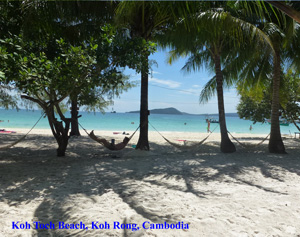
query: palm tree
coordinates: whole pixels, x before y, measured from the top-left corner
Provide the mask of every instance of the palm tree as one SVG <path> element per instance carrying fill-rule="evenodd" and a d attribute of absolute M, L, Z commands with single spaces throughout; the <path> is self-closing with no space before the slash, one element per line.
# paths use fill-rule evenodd
<path fill-rule="evenodd" d="M 279 1 L 265 1 L 270 4 L 284 13 L 299 23 L 300 23 L 300 12 L 294 8 L 300 9 L 299 8 L 299 3 L 296 2 L 296 1 L 292 3 L 292 7 L 290 4 L 288 6 L 286 3 Z"/>
<path fill-rule="evenodd" d="M 263 29 L 269 37 L 272 42 L 274 50 L 273 54 L 266 53 L 260 57 L 265 59 L 263 64 L 260 64 L 266 68 L 269 67 L 272 71 L 271 77 L 272 83 L 272 102 L 271 125 L 271 132 L 269 144 L 269 152 L 274 153 L 286 153 L 285 150 L 280 131 L 279 116 L 280 100 L 279 91 L 280 93 L 281 76 L 283 72 L 283 64 L 289 63 L 294 65 L 299 63 L 296 52 L 299 51 L 298 41 L 297 34 L 299 34 L 299 24 L 290 18 L 284 16 L 279 20 L 275 17 L 268 22 L 263 24 Z M 258 60 L 254 63 L 257 58 L 252 58 L 253 62 L 249 64 L 247 70 L 253 75 L 258 76 L 252 72 L 256 72 L 257 65 Z M 264 76 L 267 77 L 268 75 Z"/>
<path fill-rule="evenodd" d="M 169 63 L 181 56 L 189 56 L 186 64 L 182 69 L 188 72 L 198 70 L 205 66 L 206 68 L 215 73 L 215 88 L 217 92 L 220 128 L 221 136 L 221 151 L 225 153 L 235 152 L 236 148 L 229 138 L 226 125 L 224 101 L 223 94 L 223 88 L 224 78 L 222 66 L 226 65 L 230 59 L 237 57 L 238 51 L 243 43 L 251 39 L 251 33 L 260 42 L 265 42 L 260 39 L 265 37 L 262 32 L 258 30 L 251 24 L 233 15 L 235 9 L 225 3 L 214 3 L 209 10 L 199 12 L 197 15 L 194 15 L 192 21 L 196 21 L 195 28 L 188 30 L 181 22 L 174 30 L 170 32 L 168 38 L 162 41 L 164 46 L 170 46 L 174 49 L 171 53 Z"/>
<path fill-rule="evenodd" d="M 154 18 L 152 23 L 151 19 L 153 12 L 153 2 L 145 2 L 122 2 L 119 6 L 117 13 L 117 22 L 127 23 L 131 33 L 132 38 L 143 38 L 146 42 L 150 41 L 153 36 L 156 25 L 156 19 Z M 141 74 L 141 90 L 140 113 L 140 134 L 138 142 L 136 149 L 149 150 L 148 131 L 148 114 L 149 116 L 148 107 L 148 85 L 149 63 L 149 59 L 150 51 L 146 46 L 145 49 L 141 52 L 141 61 L 142 61 L 140 70 Z"/>
<path fill-rule="evenodd" d="M 248 1 L 247 0 L 243 1 L 240 1 L 241 5 L 242 3 L 244 8 L 245 9 L 251 14 L 256 13 L 254 14 L 259 14 L 261 17 L 268 13 L 265 12 L 266 8 L 268 8 L 270 3 L 273 7 L 279 10 L 297 22 L 300 23 L 300 13 L 299 8 L 300 10 L 300 5 L 298 1 L 266 1 L 260 0 L 254 1 L 256 5 L 253 5 L 252 1 Z M 273 9 L 269 9 L 271 14 L 275 13 L 274 12 Z M 267 3 L 269 4 L 264 4 Z"/>
<path fill-rule="evenodd" d="M 285 148 L 281 137 L 279 119 L 280 97 L 279 92 L 281 81 L 281 75 L 283 72 L 283 63 L 289 63 L 299 68 L 299 59 L 296 52 L 299 52 L 299 41 L 297 37 L 299 34 L 299 25 L 294 22 L 291 18 L 287 17 L 279 12 L 280 11 L 274 12 L 269 8 L 265 9 L 269 12 L 264 14 L 264 19 L 252 13 L 251 21 L 257 28 L 262 30 L 267 38 L 266 39 L 272 47 L 272 50 L 267 48 L 263 48 L 254 41 L 249 44 L 239 52 L 238 57 L 230 59 L 223 72 L 225 75 L 226 82 L 229 86 L 238 83 L 239 87 L 245 90 L 263 87 L 267 84 L 266 81 L 271 81 L 272 88 L 269 89 L 272 91 L 271 126 L 271 132 L 269 144 L 269 152 L 274 153 L 285 153 Z M 202 95 L 204 99 L 209 97 L 215 88 L 215 78 L 208 82 Z M 236 80 L 232 81 L 233 77 Z"/>
<path fill-rule="evenodd" d="M 279 120 L 280 94 L 281 76 L 283 72 L 283 64 L 293 66 L 299 67 L 299 58 L 297 52 L 299 52 L 299 24 L 290 18 L 278 12 L 271 13 L 269 12 L 264 20 L 257 18 L 255 24 L 264 31 L 272 45 L 273 50 L 263 50 L 255 44 L 242 51 L 240 57 L 244 59 L 244 65 L 239 76 L 240 80 L 238 83 L 240 87 L 247 90 L 250 88 L 263 88 L 266 84 L 270 84 L 272 93 L 271 118 L 271 128 L 269 146 L 269 152 L 274 153 L 286 153 L 284 145 L 281 137 Z"/>
<path fill-rule="evenodd" d="M 238 83 L 247 89 L 247 87 L 260 86 L 266 81 L 270 81 L 272 86 L 270 89 L 272 92 L 271 121 L 271 128 L 269 146 L 269 152 L 274 153 L 286 153 L 285 150 L 280 131 L 279 117 L 280 99 L 280 95 L 281 76 L 283 72 L 283 64 L 288 65 L 289 62 L 292 65 L 299 65 L 299 60 L 296 52 L 299 52 L 299 42 L 297 37 L 299 33 L 299 24 L 290 18 L 282 14 L 278 11 L 272 12 L 269 7 L 266 9 L 269 13 L 265 15 L 265 19 L 263 20 L 257 18 L 255 23 L 267 36 L 273 47 L 273 51 L 263 50 L 256 46 L 244 51 L 244 58 L 248 58 L 245 62 L 245 66 L 243 67 L 239 76 L 241 81 Z"/>
<path fill-rule="evenodd" d="M 141 39 L 144 43 L 140 52 L 140 58 L 139 63 L 141 64 L 138 69 L 141 74 L 141 89 L 140 112 L 140 134 L 136 149 L 145 150 L 149 150 L 148 131 L 148 118 L 149 114 L 148 105 L 148 78 L 150 66 L 149 65 L 149 57 L 153 49 L 153 44 L 150 43 L 155 39 L 156 34 L 165 31 L 167 28 L 167 23 L 181 15 L 186 15 L 189 8 L 187 5 L 192 4 L 187 2 L 180 2 L 140 1 L 122 1 L 117 10 L 117 14 L 116 19 L 119 24 L 126 27 L 130 30 L 131 39 Z"/>

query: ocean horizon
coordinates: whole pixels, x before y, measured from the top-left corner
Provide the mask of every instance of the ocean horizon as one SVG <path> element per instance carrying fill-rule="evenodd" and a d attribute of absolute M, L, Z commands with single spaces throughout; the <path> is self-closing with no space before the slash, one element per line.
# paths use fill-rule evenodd
<path fill-rule="evenodd" d="M 136 130 L 139 124 L 139 113 L 112 113 L 108 112 L 104 114 L 97 112 L 90 112 L 78 111 L 83 116 L 79 118 L 79 122 L 87 131 L 94 130 L 102 130 L 123 132 L 124 131 L 132 131 Z M 201 115 L 191 115 L 151 114 L 149 117 L 149 131 L 154 131 L 151 125 L 152 125 L 160 132 L 194 132 L 207 133 L 207 125 L 206 121 L 207 116 Z M 5 129 L 7 130 L 15 128 L 30 129 L 42 115 L 42 110 L 26 110 L 22 109 L 18 111 L 14 109 L 8 110 L 0 109 L 0 120 L 4 122 L 0 122 L 0 129 Z M 229 132 L 234 133 L 266 134 L 270 133 L 270 125 L 267 123 L 259 123 L 253 124 L 252 121 L 241 119 L 238 117 L 228 116 L 226 118 L 227 128 Z M 289 134 L 294 135 L 294 132 L 299 132 L 293 123 L 288 126 L 280 126 L 282 134 Z M 42 118 L 35 128 L 40 129 L 50 129 L 47 118 Z M 219 132 L 218 124 L 211 123 L 211 131 L 216 128 L 215 132 Z M 70 118 L 70 114 L 68 111 L 65 116 Z M 218 116 L 212 117 L 209 114 L 210 118 L 218 119 Z M 252 124 L 252 131 L 248 130 Z"/>

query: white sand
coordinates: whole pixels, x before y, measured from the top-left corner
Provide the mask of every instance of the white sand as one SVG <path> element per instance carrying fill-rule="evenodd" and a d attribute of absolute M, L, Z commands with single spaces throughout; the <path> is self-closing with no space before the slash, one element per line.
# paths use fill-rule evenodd
<path fill-rule="evenodd" d="M 26 140 L 12 148 L 0 152 L 0 236 L 172 236 L 300 236 L 300 139 L 284 138 L 288 155 L 269 154 L 267 150 L 267 142 L 251 151 L 236 144 L 238 152 L 231 154 L 224 154 L 219 151 L 219 133 L 214 134 L 196 151 L 180 151 L 169 145 L 155 131 L 149 134 L 151 153 L 136 151 L 131 147 L 138 139 L 137 133 L 126 149 L 116 152 L 108 151 L 87 137 L 71 138 L 65 157 L 56 157 L 56 143 L 49 130 L 34 130 Z M 189 225 L 188 230 L 154 229 L 143 229 L 142 224 L 147 221 L 154 223 L 175 223 L 182 222 Z M 183 139 L 199 141 L 208 134 L 164 132 L 164 136 L 171 140 Z M 73 223 L 83 222 L 90 229 L 86 230 L 74 230 L 58 229 L 58 222 Z M 0 134 L 0 146 L 15 141 L 25 130 L 15 129 L 18 134 Z M 266 135 L 234 134 L 245 142 L 257 143 Z M 114 222 L 139 224 L 140 230 L 113 229 Z M 55 230 L 36 230 L 33 225 L 36 220 L 45 224 L 51 222 L 57 226 Z M 122 141 L 124 135 L 114 135 L 110 132 L 96 131 L 96 135 L 103 135 L 108 139 L 115 138 L 117 142 Z M 31 229 L 23 230 L 12 229 L 12 222 L 31 223 Z M 110 229 L 91 230 L 92 221 L 110 224 Z"/>

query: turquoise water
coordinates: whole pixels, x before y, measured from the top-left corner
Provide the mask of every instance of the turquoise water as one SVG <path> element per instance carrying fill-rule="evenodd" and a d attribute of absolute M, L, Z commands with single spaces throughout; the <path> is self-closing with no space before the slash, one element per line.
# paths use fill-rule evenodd
<path fill-rule="evenodd" d="M 80 112 L 82 116 L 79 121 L 88 131 L 93 129 L 96 130 L 123 131 L 132 131 L 136 129 L 139 123 L 139 114 L 127 113 L 105 113 L 107 114 L 96 113 Z M 149 118 L 150 123 L 159 131 L 199 132 L 206 132 L 207 125 L 205 121 L 205 116 L 183 115 L 164 115 L 152 114 Z M 0 123 L 0 128 L 8 129 L 13 128 L 31 128 L 41 115 L 41 111 L 35 111 L 19 110 L 18 112 L 15 110 L 6 110 L 0 109 L 0 119 L 5 121 Z M 230 132 L 241 133 L 266 134 L 270 133 L 270 125 L 258 123 L 253 126 L 251 121 L 239 119 L 238 117 L 226 117 L 227 127 Z M 298 130 L 292 123 L 288 126 L 281 126 L 281 130 L 282 134 L 293 134 Z M 46 118 L 42 118 L 36 127 L 42 129 L 50 129 Z M 213 130 L 217 124 L 211 123 L 211 130 Z M 250 133 L 249 128 L 251 124 L 252 124 L 253 129 Z M 150 125 L 148 130 L 153 131 L 153 129 Z M 215 132 L 219 132 L 218 128 Z"/>

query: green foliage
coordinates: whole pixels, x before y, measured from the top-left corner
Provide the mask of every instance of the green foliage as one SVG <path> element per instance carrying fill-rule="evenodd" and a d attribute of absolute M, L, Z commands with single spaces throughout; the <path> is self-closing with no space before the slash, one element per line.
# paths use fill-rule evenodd
<path fill-rule="evenodd" d="M 44 98 L 53 101 L 60 97 L 66 97 L 72 91 L 74 87 L 79 87 L 84 83 L 85 78 L 89 73 L 94 62 L 92 58 L 88 55 L 89 51 L 82 52 L 81 47 L 74 47 L 67 44 L 62 39 L 57 41 L 57 50 L 61 53 L 52 59 L 48 58 L 45 52 L 35 50 L 36 46 L 34 42 L 26 43 L 28 42 L 23 42 L 24 45 L 22 54 L 17 57 L 19 68 L 18 73 L 13 78 L 18 88 L 24 93 L 35 96 L 38 98 Z M 71 79 L 80 72 L 81 78 L 74 80 Z"/>
<path fill-rule="evenodd" d="M 0 1 L 0 32 L 1 38 L 7 37 L 12 34 L 19 34 L 21 26 L 22 17 L 21 10 L 21 1 Z"/>
<path fill-rule="evenodd" d="M 18 101 L 16 96 L 12 96 L 12 95 L 8 93 L 10 91 L 10 87 L 9 87 L 6 85 L 0 85 L 0 107 L 4 107 L 5 109 L 14 108 L 18 109 Z"/>
<path fill-rule="evenodd" d="M 40 47 L 36 42 L 25 42 L 19 37 L 15 37 L 1 41 L 0 52 L 1 59 L 2 76 L 8 81 L 14 81 L 18 87 L 22 92 L 41 100 L 57 101 L 63 98 L 77 96 L 80 105 L 85 105 L 89 108 L 100 109 L 104 109 L 100 106 L 111 104 L 113 96 L 119 96 L 123 89 L 126 90 L 133 86 L 117 67 L 112 63 L 111 50 L 107 50 L 110 46 L 111 42 L 106 36 L 97 40 L 92 38 L 78 46 L 74 46 L 61 39 L 56 41 L 55 49 L 56 54 L 49 55 L 45 52 L 37 49 L 47 49 L 43 42 Z M 100 52 L 98 45 L 104 50 L 106 44 L 106 50 L 103 55 L 99 56 Z"/>
<path fill-rule="evenodd" d="M 0 77 L 3 84 L 15 81 L 23 92 L 48 100 L 52 100 L 56 97 L 68 95 L 71 99 L 77 96 L 79 104 L 101 110 L 103 105 L 111 104 L 114 96 L 118 96 L 122 91 L 134 86 L 128 82 L 128 78 L 123 75 L 119 66 L 123 67 L 132 60 L 124 51 L 117 49 L 124 48 L 130 49 L 126 40 L 124 46 L 118 45 L 120 41 L 114 27 L 107 22 L 111 22 L 115 4 L 106 2 L 86 2 L 79 4 L 72 2 L 47 2 L 26 1 L 17 3 L 1 2 L 0 7 L 3 11 L 0 19 L 3 24 L 0 29 L 5 35 L 0 46 Z M 8 32 L 14 32 L 23 36 L 13 36 Z M 136 64 L 141 63 L 136 58 Z M 139 64 L 134 66 L 138 68 Z"/>
<path fill-rule="evenodd" d="M 122 45 L 122 47 L 117 49 L 121 53 L 119 53 L 121 60 L 121 66 L 127 66 L 134 69 L 138 72 L 145 71 L 149 73 L 150 66 L 156 62 L 148 61 L 148 56 L 156 51 L 157 45 L 157 36 L 163 34 L 168 28 L 171 22 L 178 18 L 180 14 L 187 14 L 188 5 L 194 5 L 186 2 L 143 1 L 122 1 L 118 6 L 116 12 L 115 20 L 117 23 L 119 29 L 117 38 L 121 41 L 116 45 Z"/>
<path fill-rule="evenodd" d="M 169 60 L 169 64 L 181 57 L 188 57 L 185 65 L 182 70 L 188 73 L 200 70 L 204 68 L 215 75 L 215 57 L 219 55 L 221 59 L 221 65 L 224 83 L 225 87 L 231 87 L 235 85 L 239 78 L 239 72 L 245 65 L 246 53 L 244 53 L 253 41 L 257 47 L 264 47 L 267 51 L 271 48 L 267 43 L 271 43 L 264 33 L 252 24 L 248 22 L 239 4 L 233 4 L 229 2 L 213 2 L 206 5 L 200 5 L 200 10 L 193 15 L 188 16 L 183 20 L 171 27 L 165 36 L 160 38 L 160 43 L 165 47 L 169 46 L 173 49 L 170 53 Z M 200 102 L 205 103 L 215 94 L 216 88 L 216 79 L 214 75 L 206 85 L 200 96 Z M 185 21 L 191 22 L 187 29 Z"/>
<path fill-rule="evenodd" d="M 18 36 L 11 36 L 9 37 L 4 39 L 0 39 L 0 66 L 1 82 L 4 83 L 8 83 L 14 80 L 18 73 L 20 68 L 20 62 L 23 61 L 22 54 L 21 56 L 22 51 L 22 47 L 20 39 Z"/>
<path fill-rule="evenodd" d="M 238 87 L 239 93 L 241 96 L 240 101 L 237 107 L 237 111 L 240 117 L 245 119 L 252 120 L 254 123 L 259 122 L 265 122 L 266 120 L 271 118 L 272 91 L 268 89 L 272 86 L 269 84 L 259 88 L 255 87 L 250 90 L 244 90 L 240 87 Z M 289 121 L 294 121 L 299 119 L 300 115 L 300 80 L 299 75 L 291 70 L 288 70 L 286 74 L 281 77 L 283 77 L 282 84 L 280 90 L 280 112 L 281 116 L 285 118 Z"/>
<path fill-rule="evenodd" d="M 117 33 L 113 47 L 114 62 L 121 67 L 128 67 L 132 69 L 136 70 L 137 73 L 140 73 L 142 69 L 146 67 L 146 68 L 150 69 L 154 62 L 152 61 L 145 60 L 145 56 L 147 56 L 147 60 L 149 55 L 155 52 L 157 47 L 156 43 L 151 41 L 147 41 L 141 37 L 136 37 L 132 38 L 128 35 L 123 32 L 117 32 Z"/>
<path fill-rule="evenodd" d="M 288 70 L 284 78 L 285 78 L 284 82 L 282 86 L 281 94 L 281 98 L 283 111 L 283 116 L 287 118 L 290 121 L 294 121 L 299 120 L 300 116 L 300 80 L 299 73 L 297 73 L 291 70 Z"/>
<path fill-rule="evenodd" d="M 248 95 L 242 95 L 240 99 L 240 101 L 237 107 L 237 112 L 240 118 L 250 120 L 254 122 L 252 123 L 260 122 L 264 123 L 267 119 L 270 119 L 271 115 L 271 103 L 270 96 L 266 94 L 262 100 L 258 100 L 254 97 L 252 97 Z"/>
<path fill-rule="evenodd" d="M 17 96 L 13 95 L 11 95 L 10 91 L 12 91 L 13 85 L 10 79 L 5 75 L 7 74 L 11 75 L 12 74 L 14 75 L 18 69 L 17 65 L 18 65 L 17 61 L 19 61 L 15 58 L 20 58 L 19 54 L 18 54 L 20 50 L 20 47 L 17 43 L 15 46 L 15 42 L 12 38 L 8 38 L 5 40 L 0 40 L 0 107 L 4 107 L 5 109 L 14 108 L 18 109 L 18 100 Z M 8 53 L 8 48 L 16 48 L 16 51 L 13 53 Z M 7 44 L 7 47 L 3 45 Z"/>

